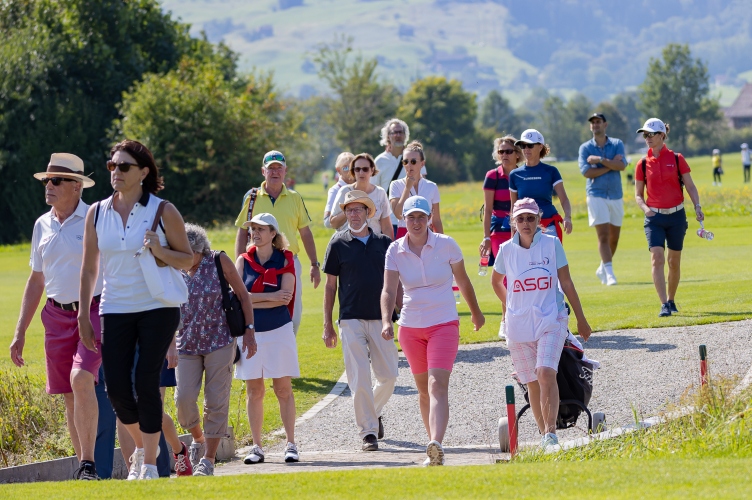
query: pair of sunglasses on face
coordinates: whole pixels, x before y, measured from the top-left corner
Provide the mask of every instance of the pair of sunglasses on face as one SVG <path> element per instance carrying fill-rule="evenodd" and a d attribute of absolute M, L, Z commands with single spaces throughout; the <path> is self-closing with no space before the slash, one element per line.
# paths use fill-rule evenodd
<path fill-rule="evenodd" d="M 655 136 L 661 132 L 644 132 L 643 134 L 643 138 L 646 139 L 651 138 Z"/>
<path fill-rule="evenodd" d="M 526 149 L 531 149 L 540 143 L 522 143 L 518 145 L 521 147 L 519 148 Z"/>
<path fill-rule="evenodd" d="M 107 171 L 114 172 L 117 167 L 122 173 L 126 173 L 133 167 L 139 167 L 139 165 L 126 162 L 116 163 L 113 161 L 108 161 L 106 164 Z"/>
<path fill-rule="evenodd" d="M 408 164 L 412 165 L 416 165 L 419 161 L 415 159 L 403 159 L 402 161 L 403 165 L 407 166 Z"/>
<path fill-rule="evenodd" d="M 59 186 L 62 182 L 74 182 L 77 180 L 73 179 L 64 177 L 49 177 L 41 179 L 42 184 L 45 186 L 50 182 L 55 186 Z"/>
<path fill-rule="evenodd" d="M 510 155 L 511 155 L 515 153 L 515 150 L 513 149 L 501 149 L 497 151 L 499 155 L 505 155 L 503 154 Z"/>

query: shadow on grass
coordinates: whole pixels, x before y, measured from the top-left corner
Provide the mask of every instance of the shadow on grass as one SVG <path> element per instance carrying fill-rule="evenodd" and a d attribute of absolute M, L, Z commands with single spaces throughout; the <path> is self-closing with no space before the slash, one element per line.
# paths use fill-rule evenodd
<path fill-rule="evenodd" d="M 648 343 L 642 338 L 631 335 L 608 335 L 604 336 L 594 335 L 589 340 L 585 346 L 586 350 L 595 348 L 617 350 L 645 350 L 649 352 L 657 352 L 676 349 L 677 345 L 665 343 Z"/>
<path fill-rule="evenodd" d="M 318 394 L 327 395 L 337 382 L 335 381 L 318 378 L 305 377 L 303 378 L 292 379 L 293 389 L 297 391 L 304 391 Z"/>

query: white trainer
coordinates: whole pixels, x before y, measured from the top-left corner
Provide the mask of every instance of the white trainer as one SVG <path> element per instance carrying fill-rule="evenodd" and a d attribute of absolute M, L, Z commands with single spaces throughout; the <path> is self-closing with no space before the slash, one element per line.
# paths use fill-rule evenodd
<path fill-rule="evenodd" d="M 155 467 L 151 467 L 146 465 L 142 465 L 139 477 L 137 478 L 140 480 L 144 480 L 159 479 L 159 475 Z"/>
<path fill-rule="evenodd" d="M 129 459 L 130 464 L 129 472 L 127 480 L 135 480 L 139 479 L 144 459 L 144 449 L 136 449 Z"/>
<path fill-rule="evenodd" d="M 429 459 L 429 466 L 435 466 L 444 465 L 444 451 L 442 445 L 437 441 L 433 440 L 428 443 L 426 450 L 426 453 Z"/>
<path fill-rule="evenodd" d="M 288 442 L 285 449 L 284 458 L 285 462 L 292 463 L 299 462 L 299 455 L 296 444 Z"/>
<path fill-rule="evenodd" d="M 498 332 L 498 336 L 500 340 L 505 342 L 507 339 L 505 325 L 505 324 L 502 318 L 502 320 L 500 323 L 499 331 Z"/>
<path fill-rule="evenodd" d="M 541 444 L 541 449 L 545 451 L 559 444 L 557 435 L 552 433 L 547 433 L 542 437 Z"/>
<path fill-rule="evenodd" d="M 607 276 L 602 261 L 595 273 L 596 275 L 600 280 L 603 285 L 607 284 Z"/>
<path fill-rule="evenodd" d="M 610 286 L 615 285 L 618 283 L 611 266 L 604 266 L 604 271 L 606 275 L 606 285 Z"/>
<path fill-rule="evenodd" d="M 244 458 L 244 463 L 249 465 L 252 464 L 263 463 L 265 459 L 265 455 L 263 450 L 259 445 L 254 445 L 251 449 L 249 454 Z"/>

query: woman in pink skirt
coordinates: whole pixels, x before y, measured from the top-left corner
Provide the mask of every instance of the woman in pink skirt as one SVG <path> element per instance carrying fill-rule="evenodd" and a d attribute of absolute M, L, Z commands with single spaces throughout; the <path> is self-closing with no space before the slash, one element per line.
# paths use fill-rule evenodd
<path fill-rule="evenodd" d="M 421 414 L 429 439 L 424 465 L 444 465 L 444 451 L 441 445 L 449 419 L 448 391 L 449 380 L 459 343 L 459 319 L 451 283 L 454 278 L 471 311 L 471 319 L 476 331 L 484 325 L 485 319 L 478 305 L 474 290 L 465 270 L 463 256 L 457 243 L 449 236 L 435 233 L 429 229 L 431 218 L 431 205 L 427 199 L 420 196 L 412 196 L 405 201 L 402 213 L 407 229 L 407 234 L 390 245 L 386 255 L 385 276 L 381 299 L 382 323 L 382 337 L 387 340 L 394 338 L 392 318 L 399 281 L 404 287 L 403 306 L 399 320 L 398 339 L 408 361 L 418 389 Z"/>

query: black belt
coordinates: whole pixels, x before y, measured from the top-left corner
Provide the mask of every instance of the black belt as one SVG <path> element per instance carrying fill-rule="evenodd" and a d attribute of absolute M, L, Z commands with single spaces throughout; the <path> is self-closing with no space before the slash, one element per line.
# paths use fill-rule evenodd
<path fill-rule="evenodd" d="M 79 302 L 77 301 L 67 304 L 62 304 L 51 298 L 47 299 L 56 307 L 68 311 L 77 311 L 79 308 Z M 93 304 L 99 303 L 101 296 L 102 295 L 93 296 L 92 303 Z"/>

